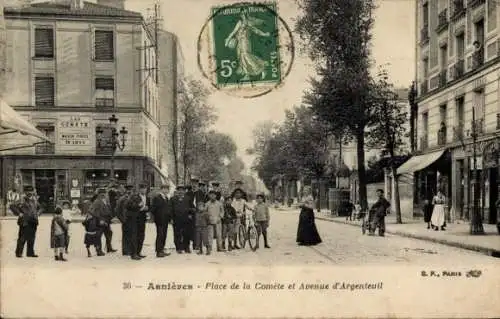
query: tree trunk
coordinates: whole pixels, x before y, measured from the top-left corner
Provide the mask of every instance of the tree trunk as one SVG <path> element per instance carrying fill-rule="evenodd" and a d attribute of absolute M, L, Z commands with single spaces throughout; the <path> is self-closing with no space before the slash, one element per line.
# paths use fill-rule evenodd
<path fill-rule="evenodd" d="M 401 208 L 400 204 L 399 185 L 397 173 L 397 169 L 396 169 L 395 165 L 391 165 L 391 169 L 393 177 L 394 189 L 394 199 L 395 205 L 396 223 L 398 224 L 402 224 Z M 391 161 L 393 161 L 393 158 L 391 158 Z"/>
<path fill-rule="evenodd" d="M 358 177 L 359 183 L 359 199 L 361 207 L 365 210 L 368 209 L 367 193 L 366 178 L 365 161 L 364 138 L 364 129 L 358 129 L 357 136 L 356 135 L 357 151 Z"/>

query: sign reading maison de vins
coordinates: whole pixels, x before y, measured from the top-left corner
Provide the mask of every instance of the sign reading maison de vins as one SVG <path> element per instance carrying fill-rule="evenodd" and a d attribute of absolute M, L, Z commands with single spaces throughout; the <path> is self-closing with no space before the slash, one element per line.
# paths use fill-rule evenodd
<path fill-rule="evenodd" d="M 91 130 L 91 120 L 90 116 L 61 116 L 59 119 L 59 130 L 60 142 L 62 146 L 82 147 L 86 147 L 90 146 Z"/>

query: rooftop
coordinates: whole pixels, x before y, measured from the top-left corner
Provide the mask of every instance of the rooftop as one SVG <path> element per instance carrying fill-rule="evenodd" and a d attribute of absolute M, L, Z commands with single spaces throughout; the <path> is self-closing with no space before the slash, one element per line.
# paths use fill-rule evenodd
<path fill-rule="evenodd" d="M 89 2 L 84 2 L 82 8 L 71 8 L 70 4 L 65 4 L 50 2 L 44 2 L 40 3 L 36 3 L 24 6 L 16 7 L 4 7 L 4 16 L 25 15 L 35 15 L 58 16 L 75 16 L 98 17 L 111 17 L 134 18 L 138 18 L 142 19 L 142 15 L 140 13 L 112 7 L 97 4 Z"/>

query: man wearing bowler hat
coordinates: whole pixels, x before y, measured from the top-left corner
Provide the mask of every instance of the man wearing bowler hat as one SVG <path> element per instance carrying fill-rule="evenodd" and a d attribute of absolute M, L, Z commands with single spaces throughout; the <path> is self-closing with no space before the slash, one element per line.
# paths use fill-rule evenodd
<path fill-rule="evenodd" d="M 150 211 L 154 219 L 154 222 L 156 226 L 156 241 L 155 248 L 157 257 L 161 258 L 169 255 L 169 253 L 165 252 L 165 247 L 166 239 L 167 235 L 168 225 L 172 217 L 172 205 L 171 201 L 168 197 L 168 194 L 171 187 L 167 184 L 163 184 L 160 189 L 160 191 L 153 198 L 151 202 L 151 207 Z"/>
<path fill-rule="evenodd" d="M 89 212 L 89 214 L 97 218 L 99 227 L 99 233 L 98 235 L 99 239 L 99 243 L 101 243 L 103 233 L 108 233 L 105 235 L 108 252 L 112 252 L 110 249 L 111 241 L 110 243 L 111 238 L 109 234 L 111 231 L 109 223 L 111 222 L 111 208 L 108 202 L 107 197 L 107 193 L 106 189 L 102 188 L 97 190 L 97 197 L 92 203 Z M 102 245 L 99 245 L 99 247 L 96 247 L 98 251 L 98 256 L 103 256 L 104 254 L 102 251 Z"/>
<path fill-rule="evenodd" d="M 127 219 L 127 204 L 132 194 L 134 189 L 134 185 L 125 185 L 125 192 L 118 200 L 116 206 L 116 214 L 121 223 L 122 233 L 122 255 L 127 256 L 131 256 L 130 247 L 130 223 Z"/>
<path fill-rule="evenodd" d="M 26 186 L 23 188 L 24 194 L 22 201 L 13 209 L 18 215 L 18 224 L 19 228 L 17 244 L 15 253 L 18 258 L 22 258 L 25 242 L 27 246 L 27 257 L 38 257 L 34 251 L 34 245 L 38 223 L 39 209 L 38 204 L 34 196 L 34 190 L 32 186 Z"/>
<path fill-rule="evenodd" d="M 194 211 L 193 201 L 185 193 L 185 186 L 178 186 L 176 194 L 172 199 L 173 224 L 174 232 L 174 242 L 177 253 L 181 254 L 182 252 L 191 253 L 190 243 L 193 239 Z"/>

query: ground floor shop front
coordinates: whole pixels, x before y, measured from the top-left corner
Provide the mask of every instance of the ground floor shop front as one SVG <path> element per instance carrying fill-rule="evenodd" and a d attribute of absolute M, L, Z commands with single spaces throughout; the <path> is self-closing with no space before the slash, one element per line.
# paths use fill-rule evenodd
<path fill-rule="evenodd" d="M 166 180 L 166 176 L 162 175 L 159 169 L 149 158 L 136 156 L 116 157 L 113 164 L 110 157 L 53 156 L 44 158 L 38 156 L 28 156 L 15 155 L 1 157 L 1 198 L 8 202 L 8 193 L 16 192 L 21 194 L 24 186 L 33 186 L 39 199 L 39 203 L 44 212 L 51 213 L 56 205 L 60 205 L 63 201 L 68 201 L 76 205 L 91 197 L 98 188 L 105 187 L 109 184 L 112 178 L 121 184 L 137 184 L 144 181 L 152 187 L 156 187 Z M 3 209 L 0 214 L 5 214 L 7 210 Z M 114 176 L 112 176 L 112 166 L 114 170 Z"/>
<path fill-rule="evenodd" d="M 476 145 L 476 164 L 479 187 L 479 193 L 475 195 L 473 190 L 474 180 L 474 164 L 473 147 L 471 143 L 459 145 L 421 155 L 413 161 L 421 163 L 420 167 L 414 167 L 413 171 L 415 179 L 417 198 L 416 205 L 421 208 L 425 199 L 431 200 L 439 189 L 447 197 L 447 221 L 464 220 L 470 220 L 475 196 L 477 196 L 484 223 L 495 224 L 500 220 L 500 214 L 496 205 L 499 198 L 500 166 L 499 152 L 500 148 L 500 138 L 496 136 L 480 138 Z"/>

